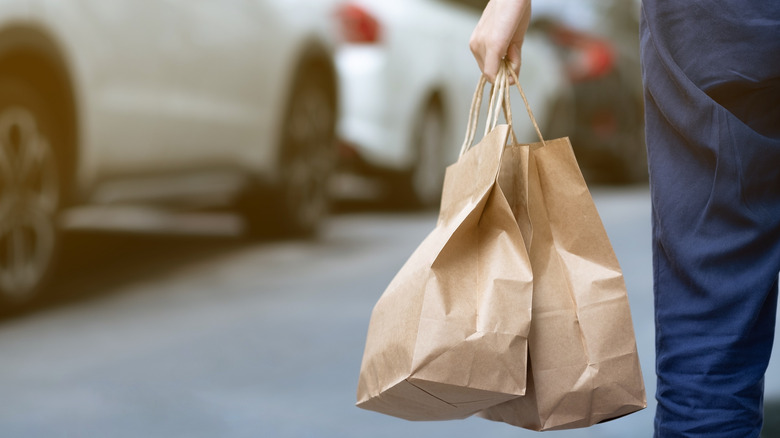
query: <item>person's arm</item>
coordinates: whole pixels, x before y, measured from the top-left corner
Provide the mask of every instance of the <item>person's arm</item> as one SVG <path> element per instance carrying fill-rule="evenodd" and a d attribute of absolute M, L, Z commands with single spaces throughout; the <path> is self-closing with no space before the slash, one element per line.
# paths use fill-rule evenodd
<path fill-rule="evenodd" d="M 496 78 L 501 60 L 504 56 L 518 75 L 521 63 L 521 50 L 525 34 L 529 25 L 531 13 L 531 0 L 490 0 L 471 36 L 469 46 L 481 70 L 492 83 Z"/>

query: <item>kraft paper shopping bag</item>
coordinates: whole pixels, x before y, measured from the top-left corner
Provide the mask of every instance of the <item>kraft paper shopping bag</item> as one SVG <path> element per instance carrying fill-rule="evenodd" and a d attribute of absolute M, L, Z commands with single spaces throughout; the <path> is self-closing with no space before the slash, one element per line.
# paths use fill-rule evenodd
<path fill-rule="evenodd" d="M 544 141 L 539 132 L 540 142 L 532 144 L 512 144 L 507 147 L 500 172 L 499 184 L 504 192 L 517 195 L 509 201 L 517 216 L 531 219 L 523 238 L 529 243 L 529 252 L 534 280 L 531 330 L 529 336 L 528 386 L 526 395 L 484 410 L 480 416 L 535 430 L 565 429 L 589 426 L 643 409 L 647 404 L 623 274 L 585 182 L 580 172 L 568 138 Z"/>
<path fill-rule="evenodd" d="M 503 87 L 493 87 L 487 127 L 490 131 L 475 147 L 468 149 L 473 140 L 484 82 L 483 76 L 474 97 L 466 138 L 460 159 L 447 169 L 439 218 L 435 227 L 402 267 L 375 305 L 371 316 L 358 386 L 358 407 L 412 420 L 443 420 L 467 417 L 485 408 L 516 398 L 526 393 L 527 340 L 531 321 L 533 279 L 528 252 L 520 227 L 497 180 L 510 129 L 507 125 L 495 126 L 505 92 Z"/>

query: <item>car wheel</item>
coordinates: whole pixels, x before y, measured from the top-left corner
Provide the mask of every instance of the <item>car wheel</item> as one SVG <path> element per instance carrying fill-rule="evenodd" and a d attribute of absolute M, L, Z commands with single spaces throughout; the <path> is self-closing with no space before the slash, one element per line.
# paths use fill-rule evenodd
<path fill-rule="evenodd" d="M 436 208 L 440 201 L 444 175 L 446 167 L 443 154 L 445 123 L 442 106 L 438 99 L 433 99 L 426 106 L 413 128 L 412 137 L 413 150 L 415 154 L 414 164 L 411 170 L 405 177 L 405 183 L 399 185 L 401 192 L 395 195 L 404 203 L 423 208 Z"/>
<path fill-rule="evenodd" d="M 39 94 L 24 82 L 0 77 L 0 298 L 6 303 L 17 303 L 28 301 L 39 290 L 52 269 L 59 242 L 59 234 L 56 219 L 60 203 L 61 185 L 52 142 L 54 138 L 49 116 Z"/>
<path fill-rule="evenodd" d="M 253 200 L 248 210 L 251 234 L 258 235 L 278 234 L 287 235 L 310 235 L 315 233 L 323 219 L 327 216 L 329 204 L 328 184 L 335 165 L 335 116 L 336 112 L 335 91 L 326 70 L 309 65 L 301 69 L 286 110 L 281 132 L 280 181 L 272 196 L 273 201 L 270 206 L 258 206 L 258 199 Z"/>

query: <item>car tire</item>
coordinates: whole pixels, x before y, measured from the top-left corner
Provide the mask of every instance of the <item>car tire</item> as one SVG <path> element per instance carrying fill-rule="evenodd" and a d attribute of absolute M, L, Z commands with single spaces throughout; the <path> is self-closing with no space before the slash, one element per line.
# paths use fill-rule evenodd
<path fill-rule="evenodd" d="M 60 235 L 57 220 L 62 194 L 62 184 L 55 154 L 57 150 L 54 142 L 58 140 L 52 118 L 40 93 L 30 85 L 13 77 L 0 76 L 0 299 L 4 305 L 18 305 L 31 300 L 40 290 L 53 269 L 60 244 Z"/>
<path fill-rule="evenodd" d="M 402 175 L 400 184 L 396 184 L 394 196 L 400 203 L 412 207 L 431 209 L 438 207 L 440 203 L 445 170 L 444 153 L 445 122 L 442 105 L 439 99 L 433 98 L 425 105 L 414 125 L 411 137 L 414 155 L 414 164 L 408 173 Z"/>
<path fill-rule="evenodd" d="M 262 203 L 269 198 L 253 196 L 246 210 L 250 234 L 256 236 L 306 236 L 315 234 L 329 212 L 329 181 L 335 167 L 335 139 L 336 105 L 335 90 L 327 69 L 314 63 L 305 65 L 300 69 L 288 102 L 281 128 L 280 153 L 280 181 L 270 195 L 271 202 Z"/>

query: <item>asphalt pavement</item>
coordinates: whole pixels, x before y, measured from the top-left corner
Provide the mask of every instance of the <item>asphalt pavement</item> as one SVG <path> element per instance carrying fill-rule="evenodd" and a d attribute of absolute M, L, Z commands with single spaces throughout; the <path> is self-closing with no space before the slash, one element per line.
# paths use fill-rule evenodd
<path fill-rule="evenodd" d="M 166 229 L 73 231 L 67 234 L 66 257 L 53 283 L 52 297 L 22 312 L 6 312 L 0 321 L 0 437 L 16 438 L 57 437 L 188 437 L 346 438 L 351 437 L 532 437 L 533 432 L 477 418 L 445 422 L 410 422 L 355 408 L 356 385 L 371 308 L 397 270 L 435 224 L 434 213 L 402 212 L 354 206 L 335 215 L 318 239 L 250 242 L 242 238 L 234 220 L 221 216 L 190 218 L 187 232 Z M 581 430 L 544 433 L 552 437 L 652 437 L 654 374 L 649 195 L 646 187 L 597 188 L 592 192 L 625 274 L 650 406 L 645 410 L 612 422 Z M 767 437 L 779 436 L 777 420 L 780 416 L 780 363 L 776 353 L 767 375 Z"/>

